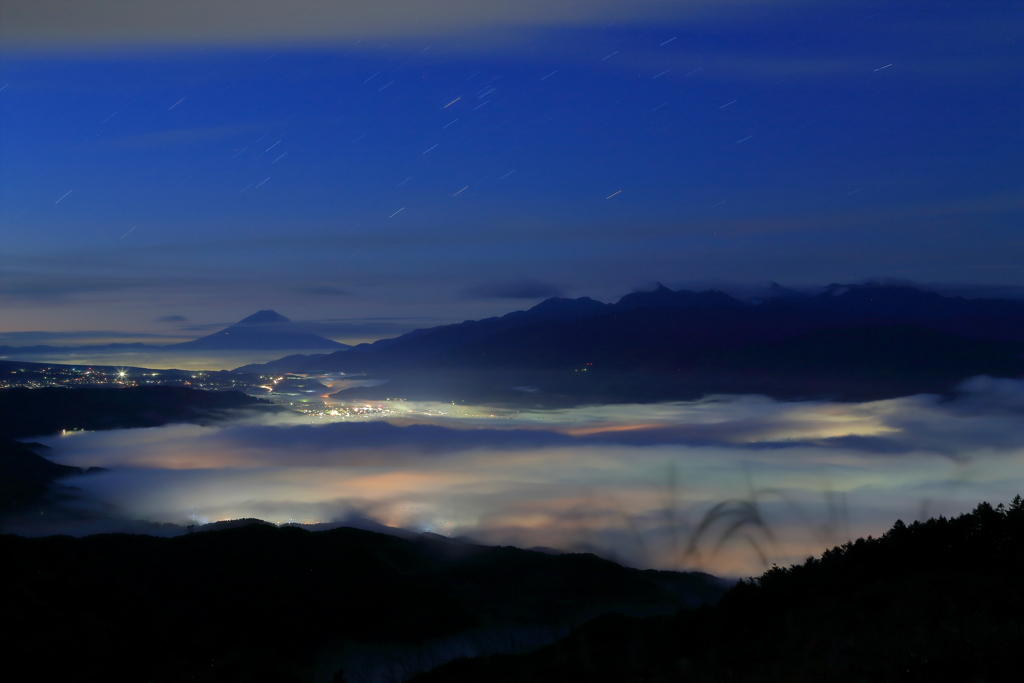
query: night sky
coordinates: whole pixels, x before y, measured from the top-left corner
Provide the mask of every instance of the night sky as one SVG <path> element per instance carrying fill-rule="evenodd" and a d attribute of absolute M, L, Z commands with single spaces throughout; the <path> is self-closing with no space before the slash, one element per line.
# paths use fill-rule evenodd
<path fill-rule="evenodd" d="M 1024 286 L 1021 4 L 1017 2 L 635 2 L 429 3 L 308 3 L 180 3 L 192 13 L 174 18 L 150 2 L 99 2 L 76 14 L 64 3 L 9 3 L 4 13 L 0 67 L 0 224 L 2 231 L 2 332 L 83 332 L 16 336 L 20 343 L 182 339 L 269 307 L 295 320 L 334 320 L 339 341 L 372 339 L 415 327 L 509 312 L 555 294 L 608 300 L 659 280 L 671 286 L 778 281 L 796 287 L 886 277 L 977 286 Z"/>

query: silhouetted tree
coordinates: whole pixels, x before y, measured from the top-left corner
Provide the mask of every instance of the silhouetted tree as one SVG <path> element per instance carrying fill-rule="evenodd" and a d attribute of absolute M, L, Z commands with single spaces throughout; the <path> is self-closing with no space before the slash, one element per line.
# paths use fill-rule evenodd
<path fill-rule="evenodd" d="M 446 664 L 414 680 L 418 683 L 467 683 L 486 679 L 490 683 L 644 681 L 668 683 L 690 681 L 836 681 L 842 683 L 860 681 L 1018 681 L 1024 665 L 1024 525 L 1024 501 L 1017 495 L 1008 506 L 980 503 L 972 512 L 950 519 L 941 517 L 907 525 L 899 519 L 881 538 L 857 539 L 789 568 L 774 566 L 757 578 L 740 582 L 726 593 L 716 606 L 682 611 L 673 619 L 600 619 L 585 625 L 562 641 L 525 655 L 467 659 Z"/>

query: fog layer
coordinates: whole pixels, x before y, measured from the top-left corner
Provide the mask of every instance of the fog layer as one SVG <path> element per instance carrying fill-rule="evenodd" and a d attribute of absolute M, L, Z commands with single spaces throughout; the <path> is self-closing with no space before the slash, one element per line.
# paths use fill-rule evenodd
<path fill-rule="evenodd" d="M 640 567 L 695 568 L 728 575 L 757 573 L 766 562 L 791 563 L 853 537 L 883 532 L 892 522 L 965 511 L 981 500 L 1006 501 L 1024 488 L 1024 381 L 974 378 L 953 401 L 927 395 L 867 403 L 779 402 L 756 396 L 725 396 L 684 403 L 600 406 L 557 411 L 503 413 L 490 408 L 394 403 L 384 419 L 326 421 L 297 416 L 211 427 L 189 425 L 81 434 L 47 439 L 52 458 L 61 463 L 109 470 L 68 480 L 85 499 L 111 506 L 119 518 L 183 524 L 247 517 L 277 522 L 317 523 L 365 516 L 387 525 L 492 543 L 590 551 Z"/>

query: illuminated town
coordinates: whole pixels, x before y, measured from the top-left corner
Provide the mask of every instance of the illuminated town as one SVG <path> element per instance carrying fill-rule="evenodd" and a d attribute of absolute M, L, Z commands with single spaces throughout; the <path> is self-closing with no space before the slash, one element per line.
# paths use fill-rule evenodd
<path fill-rule="evenodd" d="M 354 386 L 362 376 L 331 375 L 261 374 L 226 371 L 157 370 L 144 368 L 86 365 L 68 365 L 0 360 L 0 390 L 12 388 L 80 387 L 103 387 L 174 386 L 210 391 L 239 391 L 271 402 L 289 410 L 320 420 L 376 419 L 414 414 L 422 416 L 473 418 L 512 418 L 520 411 L 513 411 L 506 415 L 496 415 L 491 410 L 481 411 L 432 402 L 412 404 L 401 398 L 390 398 L 385 401 L 343 401 L 335 393 Z"/>
<path fill-rule="evenodd" d="M 160 370 L 105 366 L 71 365 L 0 361 L 0 389 L 16 388 L 75 387 L 99 387 L 176 386 L 209 391 L 239 391 L 265 399 L 288 409 L 314 417 L 340 419 L 384 416 L 395 412 L 383 404 L 365 404 L 345 405 L 329 403 L 328 395 L 332 388 L 319 380 L 331 381 L 326 377 L 310 377 L 290 374 L 266 375 L 228 371 L 214 371 Z"/>

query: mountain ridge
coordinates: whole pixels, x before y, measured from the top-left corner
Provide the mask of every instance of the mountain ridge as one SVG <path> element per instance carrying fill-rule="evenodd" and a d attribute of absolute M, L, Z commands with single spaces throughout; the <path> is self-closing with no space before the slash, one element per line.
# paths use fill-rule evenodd
<path fill-rule="evenodd" d="M 418 330 L 393 338 L 356 346 L 342 353 L 335 352 L 304 368 L 297 366 L 292 371 L 370 371 L 421 360 L 511 329 L 550 321 L 567 322 L 632 312 L 630 320 L 653 319 L 667 314 L 649 312 L 660 309 L 672 311 L 666 315 L 691 323 L 693 344 L 737 345 L 745 341 L 773 342 L 786 337 L 796 337 L 816 329 L 913 325 L 961 337 L 999 341 L 1024 341 L 1024 302 L 1005 300 L 968 300 L 904 286 L 830 285 L 820 294 L 798 297 L 786 296 L 748 304 L 716 290 L 698 292 L 668 289 L 659 283 L 654 291 L 629 293 L 613 304 L 605 304 L 586 297 L 578 299 L 550 298 L 525 311 L 517 311 L 497 317 Z"/>
<path fill-rule="evenodd" d="M 762 393 L 781 398 L 822 397 L 843 400 L 871 400 L 915 393 L 950 393 L 959 382 L 980 373 L 1009 378 L 1024 374 L 1024 303 L 1004 300 L 967 300 L 900 285 L 831 285 L 815 295 L 776 297 L 747 304 L 720 291 L 673 291 L 659 284 L 653 291 L 629 293 L 613 304 L 586 299 L 549 299 L 528 310 L 487 319 L 425 329 L 313 359 L 294 357 L 292 365 L 275 362 L 274 370 L 304 373 L 361 373 L 392 381 L 379 386 L 348 389 L 333 396 L 373 401 L 391 397 L 545 405 L 597 402 L 687 400 L 711 393 Z M 261 365 L 250 365 L 246 371 L 261 371 Z"/>

